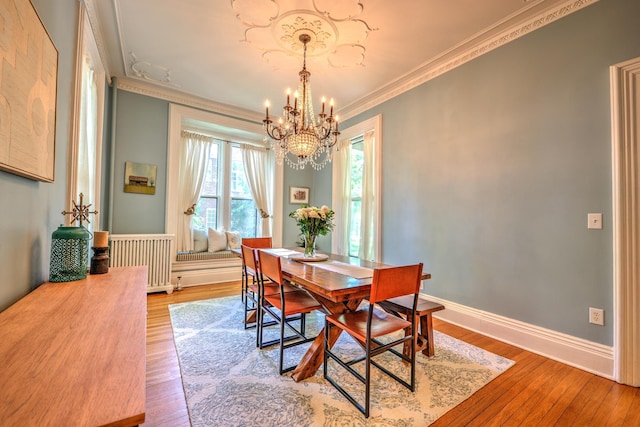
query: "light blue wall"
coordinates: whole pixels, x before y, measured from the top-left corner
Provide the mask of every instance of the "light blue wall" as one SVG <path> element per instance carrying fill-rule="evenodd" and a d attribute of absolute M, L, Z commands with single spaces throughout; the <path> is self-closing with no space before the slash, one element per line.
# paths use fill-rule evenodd
<path fill-rule="evenodd" d="M 111 232 L 115 234 L 124 234 L 165 233 L 165 211 L 168 134 L 168 122 L 169 102 L 162 100 L 121 90 L 116 93 L 117 105 L 115 139 L 115 155 L 113 207 L 113 226 Z M 157 165 L 156 190 L 154 195 L 131 193 L 124 193 L 124 173 L 126 161 Z"/>
<path fill-rule="evenodd" d="M 285 164 L 284 169 L 283 228 L 283 246 L 288 247 L 296 246 L 297 242 L 302 240 L 299 236 L 299 230 L 294 219 L 289 217 L 289 213 L 294 211 L 303 205 L 289 203 L 289 188 L 292 186 L 310 188 L 310 196 L 309 205 L 320 207 L 324 205 L 331 207 L 331 194 L 332 190 L 331 171 L 331 165 L 329 164 L 319 171 L 315 171 L 311 166 L 306 166 L 304 170 L 293 170 Z M 317 248 L 322 251 L 331 251 L 331 232 L 327 235 L 318 237 L 316 243 Z"/>
<path fill-rule="evenodd" d="M 56 117 L 55 181 L 51 183 L 39 182 L 0 171 L 0 311 L 4 309 L 48 279 L 51 234 L 64 220 L 60 212 L 65 209 L 65 188 L 67 176 L 66 166 L 70 126 L 71 100 L 74 63 L 78 0 L 31 0 L 58 51 L 58 71 Z"/>
<path fill-rule="evenodd" d="M 422 260 L 433 278 L 426 283 L 426 292 L 451 301 L 608 345 L 613 344 L 612 299 L 612 203 L 609 65 L 640 56 L 640 3 L 636 0 L 603 0 L 478 58 L 345 123 L 345 127 L 379 113 L 383 115 L 383 261 L 394 265 Z M 588 307 L 604 308 L 607 321 L 605 327 L 588 324 Z M 603 212 L 604 230 L 587 230 L 588 212 Z"/>

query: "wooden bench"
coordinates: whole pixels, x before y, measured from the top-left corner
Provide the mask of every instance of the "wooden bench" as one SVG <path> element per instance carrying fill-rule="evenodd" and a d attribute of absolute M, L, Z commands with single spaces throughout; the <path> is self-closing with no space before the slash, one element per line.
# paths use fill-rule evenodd
<path fill-rule="evenodd" d="M 434 355 L 433 329 L 432 320 L 432 313 L 445 309 L 442 304 L 436 303 L 422 298 L 418 298 L 415 316 L 415 324 L 420 326 L 419 332 L 416 336 L 416 352 L 422 350 L 423 354 L 429 357 Z M 413 296 L 403 296 L 378 303 L 386 311 L 398 316 L 402 316 L 406 318 L 412 308 L 413 300 Z M 410 344 L 406 343 L 404 349 L 406 355 L 410 354 Z"/>

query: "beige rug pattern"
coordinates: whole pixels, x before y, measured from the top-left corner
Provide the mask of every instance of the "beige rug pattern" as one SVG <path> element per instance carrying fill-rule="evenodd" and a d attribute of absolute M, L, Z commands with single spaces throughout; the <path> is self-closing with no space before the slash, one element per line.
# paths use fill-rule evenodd
<path fill-rule="evenodd" d="M 417 363 L 417 389 L 414 394 L 374 368 L 372 372 L 371 417 L 366 419 L 322 377 L 322 367 L 315 376 L 296 384 L 288 375 L 280 376 L 278 372 L 278 347 L 259 350 L 255 347 L 255 329 L 244 330 L 242 319 L 242 303 L 237 296 L 169 305 L 174 335 L 191 422 L 193 426 L 239 427 L 244 426 L 393 426 L 398 427 L 427 426 L 509 368 L 514 362 L 435 331 L 435 356 L 429 358 L 419 353 Z M 329 367 L 331 373 L 354 391 L 362 390 L 363 386 L 333 362 Z M 348 357 L 359 353 L 360 347 L 343 334 L 335 346 Z M 301 358 L 307 346 L 299 346 L 287 351 L 287 363 L 294 363 Z M 405 365 L 395 357 L 381 356 L 387 359 L 384 363 L 401 372 L 408 372 Z M 322 314 L 308 317 L 308 328 L 312 331 L 322 327 L 324 320 Z M 268 333 L 275 338 L 279 332 L 273 330 Z"/>

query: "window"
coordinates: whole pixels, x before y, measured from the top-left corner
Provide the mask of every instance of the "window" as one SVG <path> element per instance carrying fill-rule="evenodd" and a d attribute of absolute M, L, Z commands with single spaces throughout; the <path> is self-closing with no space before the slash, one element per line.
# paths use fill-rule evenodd
<path fill-rule="evenodd" d="M 73 127 L 73 136 L 69 151 L 69 164 L 77 166 L 69 170 L 67 186 L 67 205 L 70 209 L 78 199 L 79 193 L 83 194 L 83 203 L 91 206 L 91 210 L 100 211 L 100 183 L 103 112 L 104 110 L 105 73 L 83 4 L 79 10 L 79 35 L 80 41 L 76 67 L 75 108 L 77 113 Z M 91 217 L 89 226 L 94 230 L 100 230 L 100 222 Z M 66 217 L 65 221 L 69 221 L 70 217 Z"/>
<path fill-rule="evenodd" d="M 258 213 L 247 182 L 242 154 L 238 144 L 216 140 L 212 144 L 207 164 L 204 181 L 192 220 L 192 228 L 206 229 L 210 227 L 216 229 L 223 228 L 230 231 L 239 232 L 242 237 L 254 237 L 258 235 Z M 222 159 L 229 159 L 227 162 Z M 223 177 L 228 177 L 227 181 Z"/>
<path fill-rule="evenodd" d="M 359 253 L 361 232 L 362 204 L 362 188 L 364 157 L 364 145 L 362 135 L 351 141 L 350 171 L 351 175 L 350 179 L 351 183 L 350 187 L 351 191 L 349 195 L 350 209 L 350 222 L 348 226 L 349 242 L 349 248 L 348 255 L 357 257 Z"/>
<path fill-rule="evenodd" d="M 332 168 L 333 179 L 332 198 L 332 206 L 336 214 L 332 236 L 332 252 L 343 255 L 349 255 L 372 261 L 380 261 L 380 219 L 381 206 L 379 197 L 381 185 L 380 181 L 381 155 L 381 116 L 377 116 L 349 128 L 341 133 L 340 149 L 335 155 Z"/>
<path fill-rule="evenodd" d="M 174 242 L 175 255 L 180 251 L 192 249 L 184 237 L 189 233 L 194 215 L 185 215 L 194 203 L 198 204 L 198 197 L 185 190 L 182 172 L 183 162 L 184 133 L 188 130 L 209 136 L 204 139 L 217 143 L 220 148 L 218 152 L 217 173 L 213 174 L 217 180 L 216 191 L 217 206 L 208 209 L 209 219 L 205 216 L 198 220 L 203 227 L 208 222 L 231 231 L 232 224 L 231 188 L 225 189 L 224 182 L 231 182 L 231 169 L 226 173 L 225 166 L 231 163 L 232 146 L 241 147 L 243 163 L 249 164 L 249 185 L 257 207 L 263 209 L 268 217 L 259 216 L 256 236 L 271 235 L 275 246 L 282 244 L 282 221 L 273 221 L 273 218 L 283 218 L 283 167 L 277 167 L 271 162 L 260 161 L 264 168 L 254 165 L 254 161 L 261 156 L 251 155 L 244 149 L 248 146 L 254 146 L 262 153 L 264 145 L 264 133 L 262 125 L 247 119 L 239 119 L 171 103 L 169 109 L 167 180 L 165 223 L 165 232 L 176 236 Z M 202 194 L 202 183 L 206 177 L 198 177 L 198 195 Z M 206 166 L 198 163 L 197 170 L 206 172 Z M 189 177 L 195 178 L 199 174 L 188 173 Z M 271 158 L 270 152 L 264 151 L 266 157 Z M 242 231 L 251 237 L 251 231 Z M 259 194 L 255 197 L 256 188 Z M 208 153 L 205 158 L 210 158 Z M 235 141 L 229 143 L 223 141 Z"/>
<path fill-rule="evenodd" d="M 218 215 L 219 197 L 220 191 L 218 187 L 219 181 L 219 172 L 220 144 L 216 142 L 212 146 L 206 168 L 206 172 L 199 200 L 196 206 L 195 213 L 192 219 L 192 227 L 198 229 L 218 228 Z"/>
<path fill-rule="evenodd" d="M 242 154 L 240 147 L 235 145 L 231 147 L 231 207 L 230 212 L 231 230 L 239 231 L 242 237 L 254 237 L 258 236 L 258 212 L 254 203 L 246 176 Z"/>

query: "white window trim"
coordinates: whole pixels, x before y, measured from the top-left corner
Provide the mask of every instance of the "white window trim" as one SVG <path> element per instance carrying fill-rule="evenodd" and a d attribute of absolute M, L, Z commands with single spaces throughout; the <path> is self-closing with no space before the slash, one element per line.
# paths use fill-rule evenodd
<path fill-rule="evenodd" d="M 167 172 L 165 214 L 165 233 L 176 235 L 177 229 L 176 207 L 178 192 L 179 149 L 181 140 L 181 132 L 184 124 L 191 120 L 196 120 L 214 125 L 218 130 L 208 130 L 215 138 L 223 140 L 239 140 L 264 146 L 262 125 L 228 117 L 176 104 L 170 104 L 169 109 L 168 138 L 169 142 L 167 154 Z M 283 166 L 276 165 L 274 180 L 274 204 L 272 236 L 274 246 L 282 246 L 283 191 Z M 176 254 L 175 247 L 172 251 L 175 260 Z"/>

